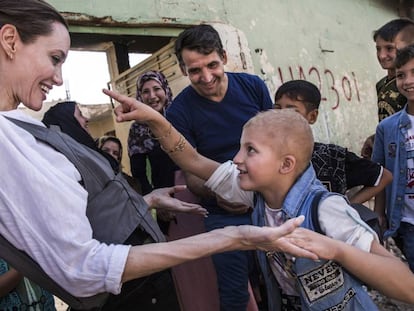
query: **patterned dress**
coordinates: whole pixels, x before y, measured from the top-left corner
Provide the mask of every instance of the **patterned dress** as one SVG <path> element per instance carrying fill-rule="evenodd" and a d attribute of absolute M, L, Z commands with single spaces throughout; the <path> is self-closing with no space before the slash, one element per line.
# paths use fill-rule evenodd
<path fill-rule="evenodd" d="M 26 278 L 23 278 L 19 284 L 6 296 L 0 297 L 0 311 L 16 311 L 20 310 L 35 311 L 55 311 L 54 296 Z M 4 274 L 9 271 L 9 266 L 6 261 L 0 258 L 0 275 Z"/>
<path fill-rule="evenodd" d="M 379 122 L 385 118 L 401 110 L 404 106 L 406 102 L 406 98 L 402 95 L 399 92 L 396 85 L 396 77 L 392 77 L 390 80 L 387 75 L 376 84 L 376 88 L 378 100 L 378 112 Z"/>

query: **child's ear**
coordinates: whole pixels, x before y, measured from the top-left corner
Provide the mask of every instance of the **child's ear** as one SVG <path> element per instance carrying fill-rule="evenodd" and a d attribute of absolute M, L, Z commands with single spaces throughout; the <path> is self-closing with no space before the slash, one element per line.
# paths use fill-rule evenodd
<path fill-rule="evenodd" d="M 313 124 L 317 121 L 318 115 L 318 109 L 316 109 L 312 110 L 312 111 L 308 113 L 308 123 L 312 125 Z"/>
<path fill-rule="evenodd" d="M 295 170 L 296 164 L 296 158 L 292 155 L 288 155 L 284 156 L 280 169 L 280 173 L 283 174 L 288 174 Z"/>

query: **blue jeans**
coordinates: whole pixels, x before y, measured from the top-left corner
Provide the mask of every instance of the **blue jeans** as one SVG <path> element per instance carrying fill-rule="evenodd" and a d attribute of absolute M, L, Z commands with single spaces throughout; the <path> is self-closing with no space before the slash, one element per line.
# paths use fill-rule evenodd
<path fill-rule="evenodd" d="M 414 272 L 414 225 L 405 222 L 401 222 L 400 227 L 398 230 L 398 234 L 402 241 L 402 251 L 408 262 L 411 271 Z"/>
<path fill-rule="evenodd" d="M 249 300 L 248 286 L 249 272 L 253 259 L 254 254 L 250 251 L 232 251 L 213 255 L 212 258 L 215 268 L 218 282 L 220 301 L 220 311 L 245 311 Z M 205 220 L 206 230 L 209 231 L 231 225 L 236 225 L 251 224 L 251 220 L 250 213 L 240 215 L 218 214 L 210 214 Z"/>

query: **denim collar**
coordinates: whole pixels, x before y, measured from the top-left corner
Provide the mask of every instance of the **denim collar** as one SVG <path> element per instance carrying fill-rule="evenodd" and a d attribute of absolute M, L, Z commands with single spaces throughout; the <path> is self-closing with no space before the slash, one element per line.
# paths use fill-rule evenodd
<path fill-rule="evenodd" d="M 304 172 L 298 178 L 287 194 L 282 206 L 282 208 L 288 218 L 292 218 L 297 216 L 304 203 L 304 202 L 307 197 L 309 192 L 315 183 L 316 179 L 316 175 L 313 166 L 310 164 Z M 318 184 L 324 189 L 323 185 L 319 182 Z"/>
<path fill-rule="evenodd" d="M 411 123 L 407 112 L 408 105 L 406 104 L 404 108 L 402 109 L 400 113 L 401 113 L 399 120 L 399 128 L 407 128 L 407 129 L 411 127 Z"/>

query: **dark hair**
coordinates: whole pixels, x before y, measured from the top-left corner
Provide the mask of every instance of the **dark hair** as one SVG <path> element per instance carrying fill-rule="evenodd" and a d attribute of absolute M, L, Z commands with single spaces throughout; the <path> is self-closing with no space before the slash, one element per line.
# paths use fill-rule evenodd
<path fill-rule="evenodd" d="M 398 69 L 400 68 L 407 63 L 412 59 L 414 59 L 414 45 L 409 45 L 399 50 L 397 50 L 397 54 L 394 62 L 395 68 Z"/>
<path fill-rule="evenodd" d="M 317 108 L 318 110 L 321 99 L 321 94 L 317 87 L 313 84 L 307 81 L 303 80 L 293 80 L 285 83 L 281 85 L 278 89 L 275 94 L 275 102 L 281 98 L 285 95 L 291 99 L 303 102 L 306 108 L 307 112 L 309 112 Z"/>
<path fill-rule="evenodd" d="M 405 27 L 411 25 L 413 25 L 413 21 L 409 19 L 403 18 L 399 18 L 401 19 L 396 19 L 392 20 L 373 32 L 373 38 L 374 42 L 379 37 L 386 41 L 391 42 L 393 41 L 395 37 L 398 33 L 400 31 Z"/>
<path fill-rule="evenodd" d="M 23 43 L 29 43 L 34 41 L 38 36 L 49 35 L 52 31 L 52 23 L 57 22 L 63 24 L 68 30 L 68 25 L 63 17 L 54 7 L 42 0 L 0 0 L 0 28 L 6 24 L 14 25 L 17 29 Z"/>
<path fill-rule="evenodd" d="M 400 39 L 404 44 L 406 46 L 414 43 L 414 22 L 410 22 L 412 23 L 408 25 L 404 27 L 404 28 L 400 30 L 395 38 L 399 37 Z"/>
<path fill-rule="evenodd" d="M 180 66 L 183 70 L 184 66 L 182 55 L 182 51 L 185 49 L 196 51 L 204 55 L 207 55 L 215 51 L 222 57 L 224 55 L 224 51 L 222 43 L 220 37 L 218 33 L 212 26 L 206 24 L 203 24 L 187 29 L 180 33 L 175 43 L 175 53 L 177 58 Z"/>

